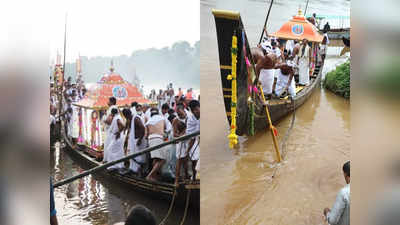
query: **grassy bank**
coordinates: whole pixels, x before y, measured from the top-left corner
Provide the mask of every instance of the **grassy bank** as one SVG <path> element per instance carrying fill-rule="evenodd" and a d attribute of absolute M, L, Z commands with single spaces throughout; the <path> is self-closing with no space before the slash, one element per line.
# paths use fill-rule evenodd
<path fill-rule="evenodd" d="M 326 74 L 325 78 L 323 82 L 323 86 L 336 94 L 349 99 L 350 97 L 350 62 L 348 61 L 336 67 L 336 69 Z"/>

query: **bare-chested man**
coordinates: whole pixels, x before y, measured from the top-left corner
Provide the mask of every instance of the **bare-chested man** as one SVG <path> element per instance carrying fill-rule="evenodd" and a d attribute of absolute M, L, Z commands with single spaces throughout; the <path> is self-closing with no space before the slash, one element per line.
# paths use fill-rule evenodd
<path fill-rule="evenodd" d="M 255 60 L 256 66 L 256 74 L 259 79 L 261 83 L 264 95 L 266 99 L 267 99 L 271 98 L 272 92 L 273 94 L 274 74 L 274 67 L 277 60 L 277 58 L 275 54 L 271 52 L 266 54 L 268 55 L 264 55 L 263 51 L 259 48 L 253 48 L 251 49 L 253 58 Z"/>
<path fill-rule="evenodd" d="M 174 139 L 182 136 L 185 135 L 186 131 L 187 121 L 187 114 L 186 114 L 184 105 L 180 102 L 177 106 L 177 114 L 178 116 L 174 119 L 172 123 Z M 176 177 L 175 184 L 178 184 L 178 182 L 180 178 L 180 174 L 182 163 L 184 168 L 185 173 L 185 177 L 188 178 L 188 169 L 187 158 L 186 143 L 187 142 L 183 141 L 176 144 L 176 156 L 177 160 L 176 169 Z"/>
<path fill-rule="evenodd" d="M 146 123 L 147 136 L 149 144 L 149 147 L 155 146 L 160 144 L 164 142 L 164 137 L 166 133 L 170 132 L 171 127 L 167 127 L 167 123 L 165 117 L 159 114 L 158 108 L 152 108 L 150 111 L 151 115 L 149 120 Z M 168 157 L 168 152 L 169 146 L 164 147 L 160 148 L 151 152 L 151 157 L 153 160 L 153 167 L 146 179 L 155 181 L 162 167 L 166 161 Z"/>

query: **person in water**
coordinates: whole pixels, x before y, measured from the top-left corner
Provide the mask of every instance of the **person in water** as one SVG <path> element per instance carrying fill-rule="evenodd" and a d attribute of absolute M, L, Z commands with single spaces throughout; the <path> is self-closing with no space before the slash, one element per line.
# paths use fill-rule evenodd
<path fill-rule="evenodd" d="M 344 177 L 346 184 L 339 192 L 337 195 L 336 200 L 332 208 L 333 209 L 326 208 L 322 211 L 325 217 L 327 222 L 331 225 L 350 225 L 350 161 L 349 161 L 344 164 L 342 169 Z"/>

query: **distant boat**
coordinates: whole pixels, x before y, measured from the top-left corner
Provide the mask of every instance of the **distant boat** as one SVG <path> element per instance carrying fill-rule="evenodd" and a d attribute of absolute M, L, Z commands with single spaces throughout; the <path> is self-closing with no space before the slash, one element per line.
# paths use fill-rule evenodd
<path fill-rule="evenodd" d="M 329 40 L 342 40 L 343 37 L 347 39 L 350 39 L 350 28 L 334 28 L 332 29 L 331 29 L 327 32 Z M 319 31 L 322 33 L 324 31 L 320 29 Z"/>

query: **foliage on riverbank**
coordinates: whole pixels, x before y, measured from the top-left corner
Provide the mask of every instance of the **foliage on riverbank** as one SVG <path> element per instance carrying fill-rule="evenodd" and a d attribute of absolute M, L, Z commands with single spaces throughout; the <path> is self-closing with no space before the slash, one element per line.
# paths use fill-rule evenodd
<path fill-rule="evenodd" d="M 323 82 L 323 86 L 336 94 L 348 99 L 350 98 L 350 61 L 348 61 L 336 67 L 336 69 L 326 74 L 325 78 Z"/>

